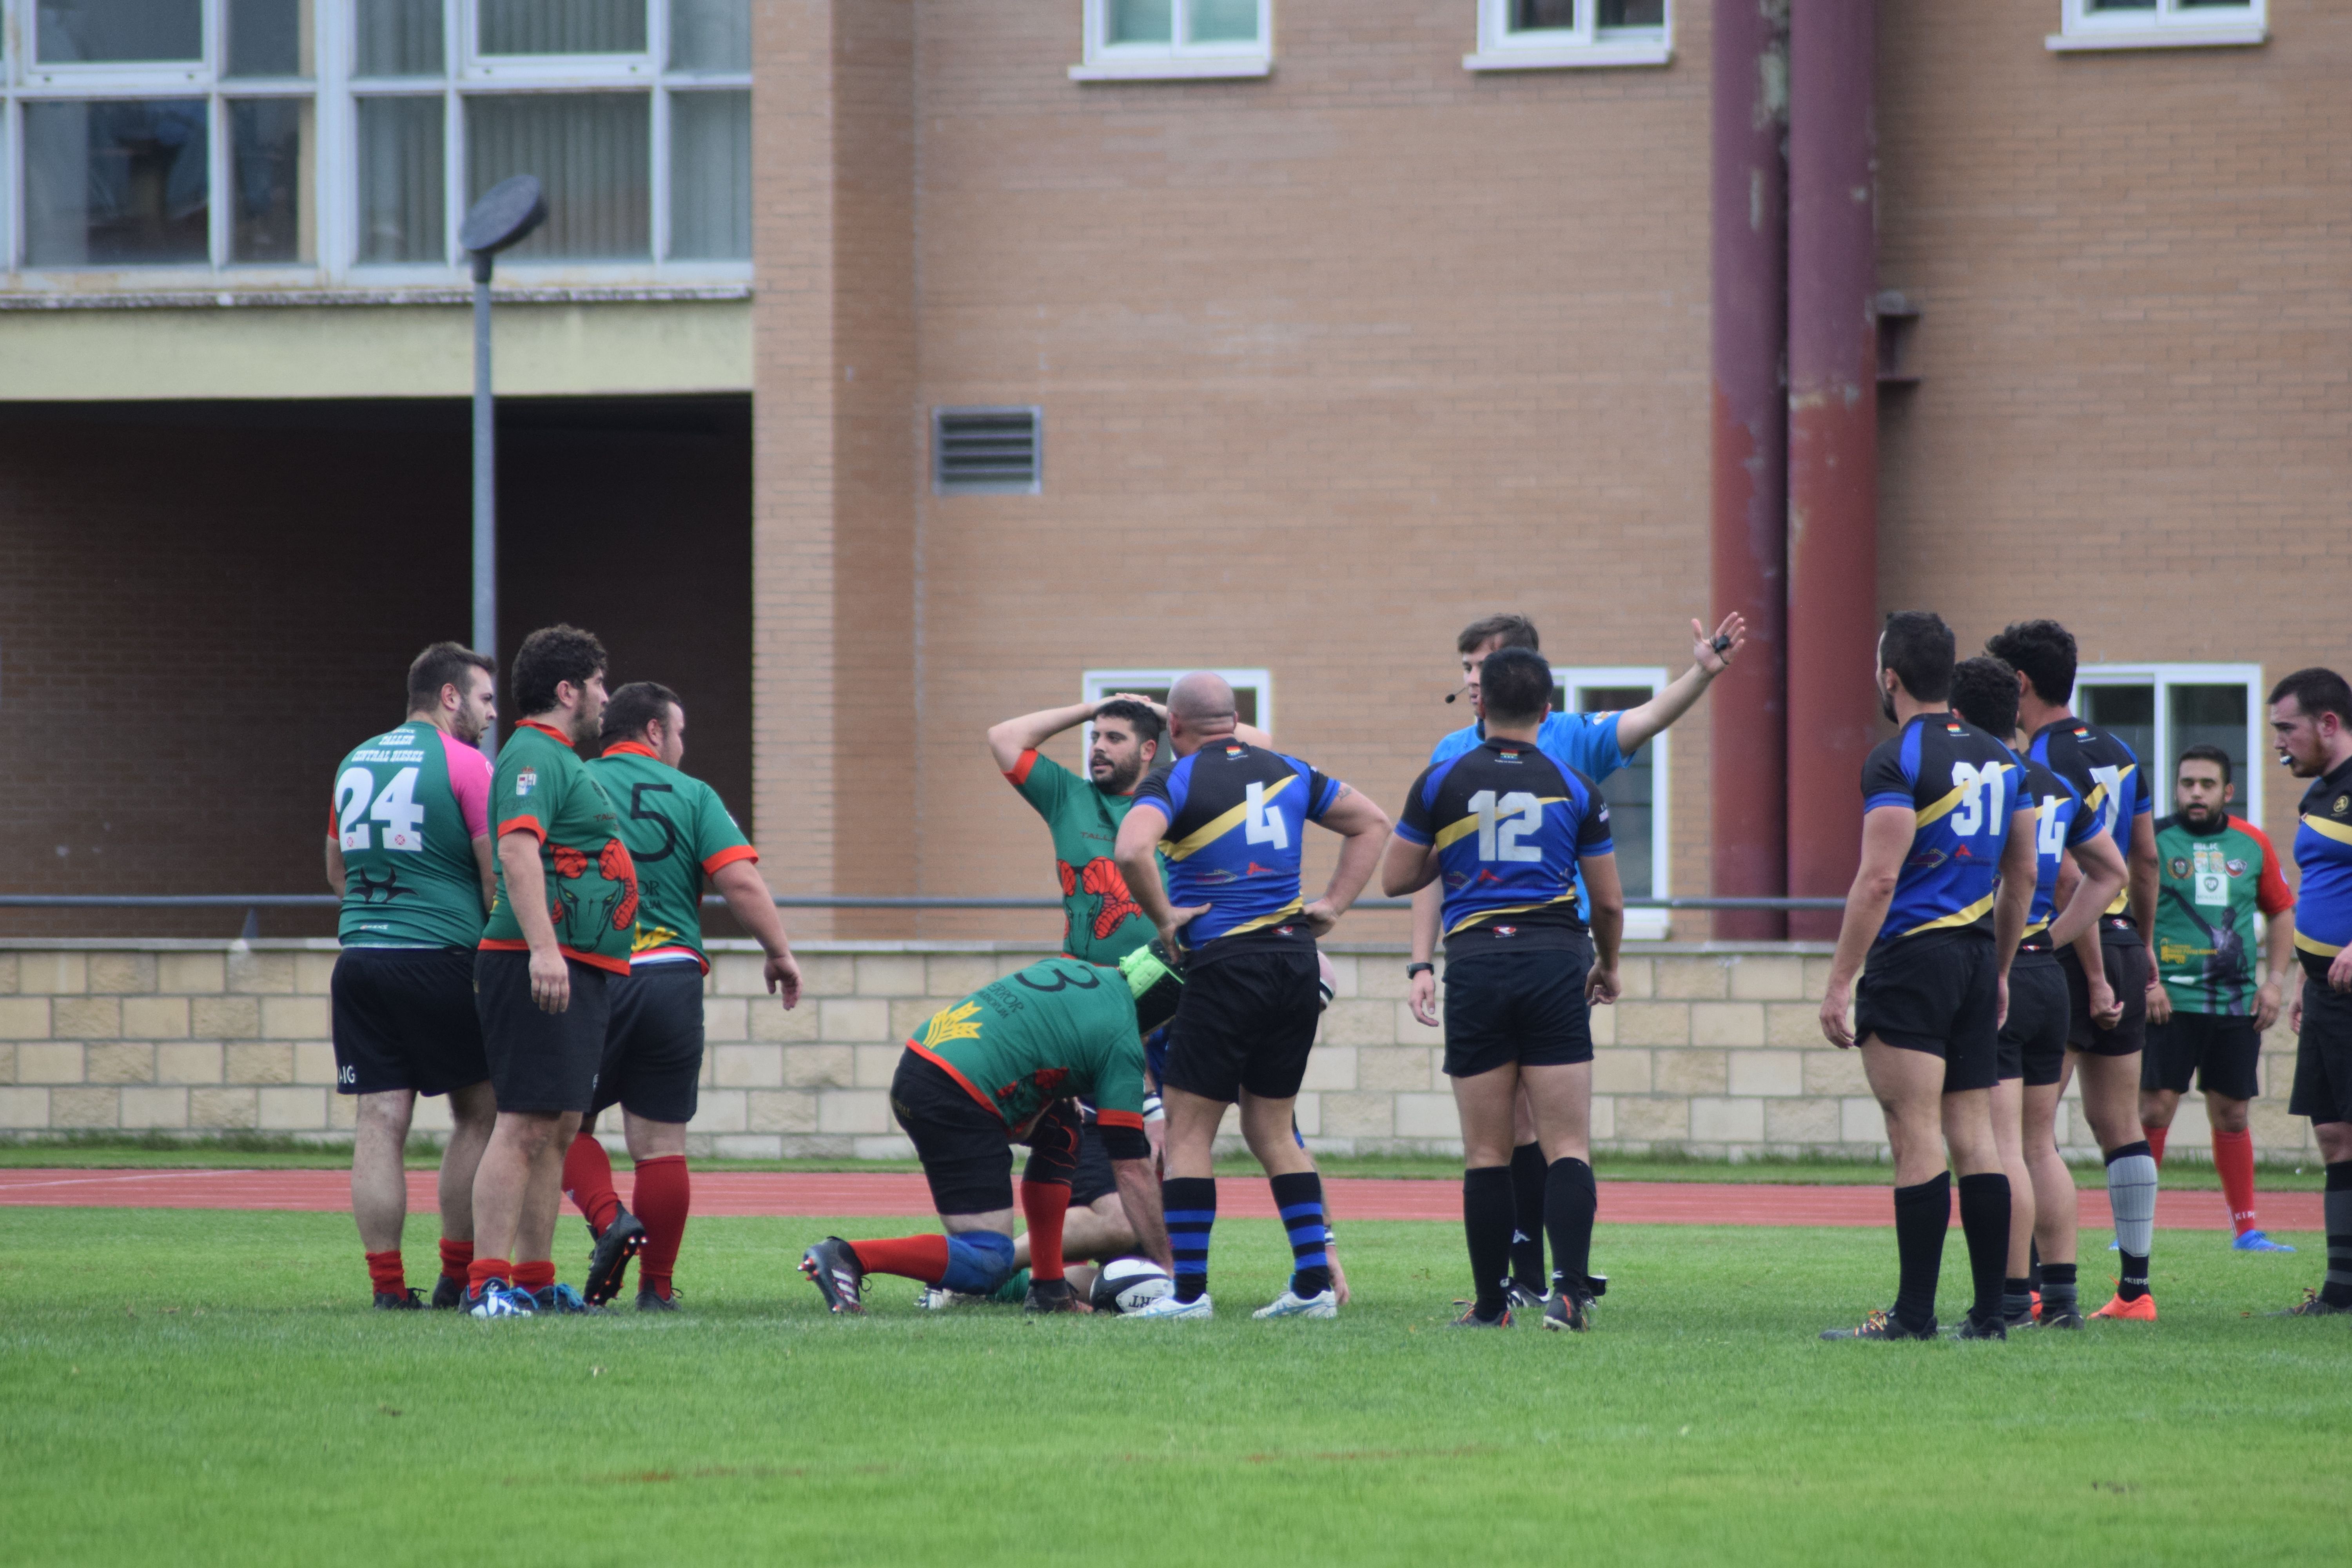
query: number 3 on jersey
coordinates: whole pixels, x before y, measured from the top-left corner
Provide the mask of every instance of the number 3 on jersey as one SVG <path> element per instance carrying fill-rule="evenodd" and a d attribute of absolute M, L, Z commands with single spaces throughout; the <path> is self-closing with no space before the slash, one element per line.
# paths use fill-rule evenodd
<path fill-rule="evenodd" d="M 1955 761 L 1952 765 L 1952 784 L 1967 792 L 1952 820 L 1951 830 L 1957 837 L 1974 837 L 1989 825 L 2005 825 L 2007 818 L 2002 810 L 2006 782 L 2004 765 L 1995 761 L 1979 766 L 1964 761 Z"/>
<path fill-rule="evenodd" d="M 422 852 L 425 847 L 420 826 L 426 811 L 414 801 L 413 791 L 420 770 L 413 766 L 400 769 L 370 801 L 375 780 L 367 768 L 348 768 L 337 781 L 336 795 L 341 848 L 347 853 L 370 849 L 372 836 L 368 819 L 384 824 L 383 847 L 394 851 Z"/>

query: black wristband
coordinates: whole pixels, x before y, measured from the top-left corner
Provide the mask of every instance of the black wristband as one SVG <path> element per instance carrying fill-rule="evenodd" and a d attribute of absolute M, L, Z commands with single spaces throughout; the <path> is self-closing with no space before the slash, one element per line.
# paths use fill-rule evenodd
<path fill-rule="evenodd" d="M 1433 963 L 1426 961 L 1409 963 L 1406 970 L 1407 977 L 1411 978 L 1423 973 L 1433 973 Z"/>

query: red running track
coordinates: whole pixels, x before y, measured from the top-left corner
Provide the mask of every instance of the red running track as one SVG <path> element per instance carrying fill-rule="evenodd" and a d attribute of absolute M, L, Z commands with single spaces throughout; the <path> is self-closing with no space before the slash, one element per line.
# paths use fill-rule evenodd
<path fill-rule="evenodd" d="M 349 1208 L 348 1176 L 334 1170 L 0 1170 L 0 1206 L 85 1206 L 339 1212 Z M 1603 1223 L 1738 1226 L 1874 1226 L 1891 1225 L 1891 1199 L 1884 1187 L 1605 1181 L 1600 1184 L 1600 1218 Z M 923 1215 L 932 1212 L 924 1179 L 917 1173 L 695 1173 L 694 1210 L 699 1215 L 835 1216 Z M 1460 1187 L 1449 1180 L 1334 1178 L 1326 1186 L 1336 1220 L 1459 1220 Z M 2159 1194 L 2158 1225 L 2171 1229 L 2219 1229 L 2228 1223 L 2220 1193 L 2166 1192 Z M 2259 1206 L 2266 1227 L 2290 1231 L 2323 1230 L 2323 1194 L 2263 1193 Z M 1220 1211 L 1226 1216 L 1272 1218 L 1276 1212 L 1265 1183 L 1243 1177 L 1221 1183 Z M 2080 1223 L 2086 1228 L 2106 1228 L 2112 1222 L 2104 1192 L 2085 1191 L 2080 1194 Z M 407 1173 L 410 1210 L 428 1214 L 436 1205 L 433 1172 Z M 633 1177 L 625 1171 L 615 1174 L 625 1199 L 632 1195 Z"/>

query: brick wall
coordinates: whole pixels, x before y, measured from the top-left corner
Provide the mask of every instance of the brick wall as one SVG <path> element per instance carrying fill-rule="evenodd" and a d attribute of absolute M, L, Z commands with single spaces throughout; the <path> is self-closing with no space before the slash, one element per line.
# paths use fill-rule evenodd
<path fill-rule="evenodd" d="M 0 1133 L 79 1129 L 257 1130 L 332 1139 L 352 1126 L 354 1100 L 334 1093 L 327 992 L 336 951 L 332 942 L 112 942 L 0 946 Z M 1875 1157 L 1884 1152 L 1884 1124 L 1855 1054 L 1827 1047 L 1814 1022 L 1827 952 L 1798 944 L 1715 949 L 1659 943 L 1627 954 L 1623 1001 L 1595 1011 L 1594 1140 L 1607 1150 L 1687 1149 L 1708 1156 L 1807 1152 Z M 886 1091 L 907 1037 L 940 1007 L 1047 951 L 1029 945 L 814 942 L 801 945 L 807 996 L 789 1014 L 765 994 L 750 943 L 721 943 L 705 989 L 708 1051 L 690 1148 L 721 1155 L 904 1156 L 909 1150 L 891 1121 Z M 1409 1016 L 1400 950 L 1346 943 L 1332 951 L 1339 980 L 1298 1103 L 1300 1128 L 1320 1150 L 1459 1152 L 1458 1125 L 1442 1064 L 1442 1035 Z M 2252 1129 L 2263 1158 L 2291 1160 L 2311 1152 L 2307 1123 L 2284 1115 L 2294 1040 L 2282 1026 L 2268 1037 Z M 2176 1123 L 2175 1149 L 2205 1147 L 2208 1129 L 2193 1095 Z M 2068 1153 L 2095 1155 L 2070 1098 L 2058 1131 Z M 444 1102 L 424 1102 L 416 1124 L 426 1131 L 446 1129 Z"/>

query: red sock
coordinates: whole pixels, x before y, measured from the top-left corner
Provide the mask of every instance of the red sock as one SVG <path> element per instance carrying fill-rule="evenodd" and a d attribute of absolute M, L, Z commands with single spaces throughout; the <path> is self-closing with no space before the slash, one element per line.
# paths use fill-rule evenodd
<path fill-rule="evenodd" d="M 2143 1124 L 2143 1134 L 2149 1145 L 2152 1156 L 2160 1168 L 2164 1156 L 2169 1127 L 2152 1127 Z"/>
<path fill-rule="evenodd" d="M 612 1167 L 606 1152 L 591 1133 L 581 1131 L 566 1152 L 562 1176 L 563 1191 L 587 1218 L 593 1232 L 599 1236 L 611 1223 L 622 1205 L 614 1185 Z"/>
<path fill-rule="evenodd" d="M 857 1241 L 850 1244 L 864 1269 L 911 1278 L 929 1284 L 937 1284 L 949 1268 L 949 1244 L 945 1236 L 930 1235 L 891 1239 Z"/>
<path fill-rule="evenodd" d="M 2212 1153 L 2236 1234 L 2242 1234 L 2256 1227 L 2254 1148 L 2250 1130 L 2228 1132 L 2216 1129 L 2212 1134 Z"/>
<path fill-rule="evenodd" d="M 388 1251 L 365 1253 L 364 1257 L 374 1291 L 379 1294 L 401 1295 L 406 1289 L 402 1254 L 398 1247 Z"/>
<path fill-rule="evenodd" d="M 1023 1180 L 1021 1196 L 1031 1247 L 1031 1273 L 1033 1280 L 1048 1281 L 1064 1279 L 1063 1234 L 1072 1190 L 1067 1184 Z"/>
<path fill-rule="evenodd" d="M 469 1263 L 467 1270 L 468 1290 L 477 1290 L 492 1279 L 513 1283 L 513 1266 L 508 1259 L 493 1258 L 477 1258 Z"/>
<path fill-rule="evenodd" d="M 556 1283 L 556 1266 L 551 1259 L 516 1261 L 510 1281 L 516 1289 L 533 1293 L 545 1289 Z"/>
<path fill-rule="evenodd" d="M 439 1244 L 442 1276 L 462 1281 L 467 1279 L 475 1251 L 472 1240 L 454 1241 L 444 1237 Z"/>
<path fill-rule="evenodd" d="M 647 1230 L 647 1241 L 639 1261 L 641 1285 L 651 1288 L 665 1300 L 671 1295 L 672 1274 L 689 1214 L 691 1184 L 685 1155 L 654 1157 L 636 1163 L 633 1194 L 636 1214 Z"/>

